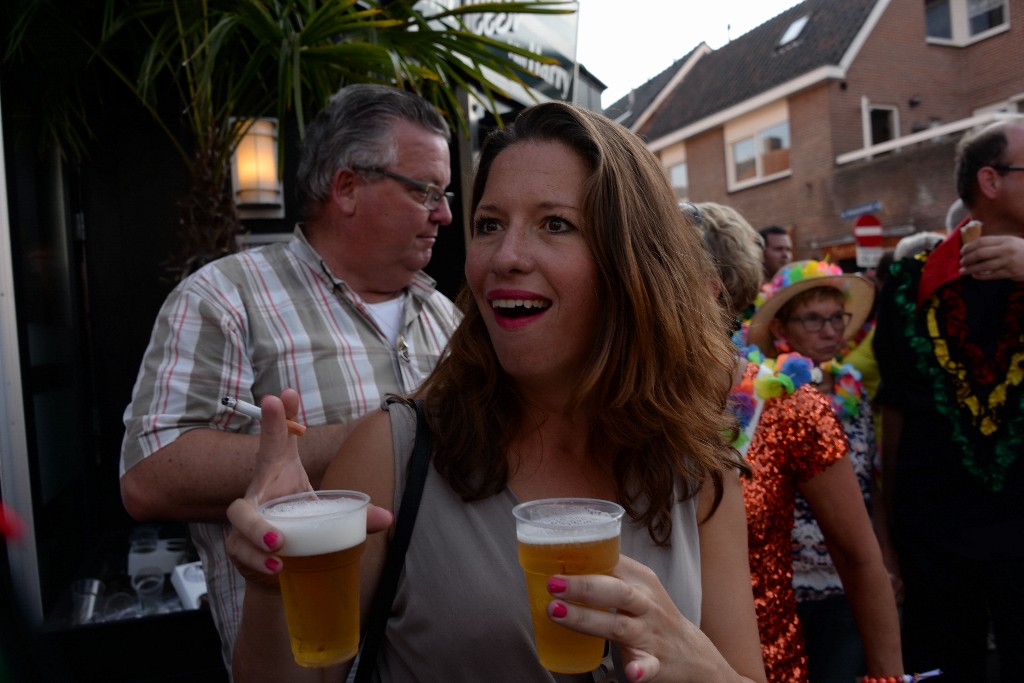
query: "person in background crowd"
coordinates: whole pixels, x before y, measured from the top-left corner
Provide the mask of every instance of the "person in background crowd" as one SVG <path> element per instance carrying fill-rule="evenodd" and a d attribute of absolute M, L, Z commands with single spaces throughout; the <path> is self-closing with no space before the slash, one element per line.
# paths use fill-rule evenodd
<path fill-rule="evenodd" d="M 794 371 L 800 364 L 797 359 L 777 370 L 738 356 L 730 407 L 740 422 L 732 443 L 744 455 L 753 472 L 742 480 L 747 515 L 750 562 L 762 647 L 769 682 L 799 683 L 809 680 L 803 630 L 799 620 L 793 580 L 792 536 L 797 495 L 803 495 L 814 512 L 839 572 L 868 654 L 866 671 L 875 675 L 902 673 L 897 612 L 880 552 L 847 451 L 843 430 L 827 398 L 809 382 L 809 373 Z M 720 299 L 731 315 L 746 309 L 755 298 L 761 278 L 760 237 L 733 208 L 709 202 L 697 204 L 706 243 L 726 287 Z"/>
<path fill-rule="evenodd" d="M 911 666 L 940 666 L 944 683 L 975 683 L 986 680 L 988 628 L 994 633 L 1000 682 L 1019 681 L 1024 673 L 1024 478 L 1024 374 L 1024 150 L 1024 117 L 1017 116 L 969 133 L 958 144 L 955 171 L 957 191 L 972 219 L 981 222 L 981 236 L 965 245 L 960 226 L 930 252 L 895 262 L 883 293 L 874 347 L 883 379 L 877 401 L 883 406 L 883 501 L 879 539 L 892 546 L 905 591 L 903 606 L 905 657 Z"/>
<path fill-rule="evenodd" d="M 957 198 L 950 206 L 947 211 L 944 224 L 946 235 L 951 233 L 968 217 L 968 212 L 961 198 Z"/>
<path fill-rule="evenodd" d="M 793 247 L 791 238 L 787 230 L 781 226 L 773 225 L 761 229 L 759 233 L 763 241 L 763 271 L 762 282 L 769 282 L 778 270 L 793 260 Z"/>
<path fill-rule="evenodd" d="M 849 458 L 860 486 L 862 503 L 869 511 L 873 483 L 878 467 L 870 402 L 857 369 L 835 360 L 846 341 L 861 330 L 872 309 L 875 295 L 874 285 L 864 276 L 843 273 L 842 269 L 828 262 L 811 260 L 787 264 L 763 287 L 759 304 L 749 323 L 748 342 L 770 357 L 794 354 L 809 360 L 811 383 L 829 398 L 849 443 Z M 794 581 L 801 620 L 805 627 L 811 683 L 848 681 L 863 671 L 863 652 L 854 613 L 844 595 L 844 584 L 811 507 L 803 497 L 798 497 L 793 542 Z"/>
<path fill-rule="evenodd" d="M 865 276 L 873 282 L 876 294 L 871 312 L 863 325 L 842 347 L 837 356 L 838 361 L 852 366 L 860 373 L 861 381 L 869 400 L 873 400 L 877 390 L 880 378 L 872 347 L 875 327 L 875 314 L 879 299 L 877 295 L 880 291 L 894 258 L 894 250 L 888 249 L 883 252 L 876 267 L 865 272 Z M 873 412 L 873 421 L 875 425 L 876 447 L 881 417 Z"/>
<path fill-rule="evenodd" d="M 298 419 L 309 427 L 298 446 L 311 481 L 318 482 L 353 421 L 378 406 L 384 394 L 414 390 L 440 357 L 460 317 L 453 303 L 435 289 L 435 282 L 421 270 L 428 264 L 439 228 L 453 220 L 445 189 L 450 181 L 449 128 L 440 114 L 420 96 L 383 86 L 355 85 L 340 89 L 307 130 L 298 173 L 299 190 L 306 196 L 305 218 L 289 242 L 249 250 L 214 261 L 180 283 L 168 297 L 158 315 L 125 416 L 121 485 L 124 506 L 135 519 L 192 521 L 192 537 L 202 559 L 212 611 L 229 669 L 245 583 L 226 558 L 226 510 L 231 501 L 244 493 L 255 469 L 259 424 L 221 405 L 225 395 L 252 402 L 290 386 L 300 392 L 302 404 Z"/>
<path fill-rule="evenodd" d="M 880 377 L 876 360 L 874 356 L 873 344 L 879 295 L 894 258 L 894 250 L 888 248 L 882 254 L 876 267 L 865 274 L 874 284 L 876 294 L 872 308 L 867 320 L 858 332 L 846 342 L 837 355 L 837 361 L 851 366 L 860 374 L 861 382 L 868 398 L 872 405 L 872 421 L 874 429 L 876 449 L 878 449 L 881 430 L 881 415 L 874 408 L 873 400 L 877 393 Z"/>
<path fill-rule="evenodd" d="M 548 617 L 567 628 L 614 640 L 625 668 L 612 674 L 617 681 L 765 681 L 750 585 L 743 508 L 736 457 L 721 439 L 733 357 L 711 285 L 717 278 L 697 234 L 687 223 L 658 161 L 637 136 L 597 113 L 556 101 L 525 109 L 509 127 L 492 132 L 482 147 L 472 198 L 473 229 L 466 260 L 466 286 L 458 300 L 466 315 L 421 393 L 433 443 L 432 463 L 376 670 L 380 681 L 555 681 L 537 660 L 512 511 L 517 502 L 560 496 L 580 496 L 619 501 L 628 511 L 622 527 L 622 558 L 611 576 L 552 576 Z M 264 399 L 261 466 L 248 493 L 230 508 L 232 556 L 250 578 L 235 658 L 236 680 L 301 680 L 311 672 L 295 668 L 282 618 L 280 593 L 265 580 L 289 560 L 273 555 L 287 541 L 255 512 L 258 501 L 310 487 L 297 465 L 296 442 L 284 429 L 284 417 L 297 411 L 294 392 Z M 416 420 L 412 407 L 399 400 L 369 417 L 344 443 L 322 484 L 366 491 L 377 505 L 392 510 L 403 489 L 397 478 L 410 457 Z M 389 543 L 386 533 L 367 537 L 360 585 L 373 590 Z M 347 666 L 324 672 L 323 680 L 344 681 Z M 556 680 L 604 680 L 601 671 Z"/>
<path fill-rule="evenodd" d="M 887 525 L 884 521 L 884 515 L 882 501 L 884 495 L 881 490 L 881 471 L 875 480 L 873 515 L 876 520 L 876 533 L 879 537 L 885 562 L 889 572 L 898 604 L 902 604 L 904 593 L 902 581 L 898 568 L 898 562 L 894 555 Z M 885 271 L 887 277 L 894 262 L 930 252 L 943 238 L 942 234 L 931 232 L 919 232 L 900 238 L 892 252 Z M 876 446 L 880 451 L 884 437 L 882 423 L 882 407 L 876 400 L 881 377 L 874 351 L 874 327 L 870 339 L 870 357 L 874 365 L 876 384 L 869 391 L 872 401 L 873 420 L 875 428 Z M 875 318 L 880 307 L 884 288 L 885 278 L 877 282 L 878 295 L 875 306 Z M 858 350 L 864 349 L 863 345 L 844 359 L 860 369 Z"/>

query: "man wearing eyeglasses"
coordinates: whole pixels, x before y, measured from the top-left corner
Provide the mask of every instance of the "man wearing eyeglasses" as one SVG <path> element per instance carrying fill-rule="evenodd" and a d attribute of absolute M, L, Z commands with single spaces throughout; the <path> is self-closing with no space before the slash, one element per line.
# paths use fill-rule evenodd
<path fill-rule="evenodd" d="M 1024 117 L 1010 117 L 967 136 L 958 144 L 955 176 L 958 193 L 969 213 L 968 219 L 926 256 L 907 258 L 894 265 L 883 290 L 874 345 L 882 380 L 877 399 L 883 410 L 883 501 L 877 527 L 895 583 L 904 587 L 904 646 L 907 671 L 941 668 L 950 681 L 996 680 L 986 673 L 989 634 L 994 635 L 1000 681 L 1019 680 L 1024 667 L 1024 443 Z M 967 243 L 963 230 L 970 220 L 980 222 L 981 236 Z"/>
<path fill-rule="evenodd" d="M 294 419 L 308 427 L 298 446 L 311 483 L 315 488 L 354 420 L 377 408 L 386 393 L 410 393 L 425 379 L 442 353 L 460 317 L 453 303 L 436 289 L 434 281 L 424 273 L 440 229 L 451 222 L 449 127 L 441 115 L 422 97 L 384 86 L 356 85 L 342 88 L 307 129 L 296 181 L 304 197 L 303 218 L 288 242 L 252 249 L 214 261 L 180 283 L 160 310 L 125 417 L 126 433 L 122 448 L 122 499 L 135 519 L 192 521 L 192 536 L 203 562 L 212 614 L 221 636 L 225 664 L 229 669 L 244 584 L 225 554 L 225 510 L 232 500 L 244 495 L 252 474 L 260 424 L 221 405 L 226 395 L 252 403 L 290 387 L 300 392 L 301 407 Z"/>

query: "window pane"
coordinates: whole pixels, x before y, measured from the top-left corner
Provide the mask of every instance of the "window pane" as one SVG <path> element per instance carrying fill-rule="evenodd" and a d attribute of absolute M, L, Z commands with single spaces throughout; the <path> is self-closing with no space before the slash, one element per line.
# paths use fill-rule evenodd
<path fill-rule="evenodd" d="M 934 38 L 939 38 L 952 39 L 952 27 L 950 11 L 949 0 L 925 0 L 927 35 Z"/>
<path fill-rule="evenodd" d="M 790 169 L 789 157 L 790 143 L 790 134 L 788 122 L 784 122 L 766 130 L 760 134 L 762 153 L 761 175 L 768 176 Z"/>
<path fill-rule="evenodd" d="M 975 35 L 1004 24 L 1005 0 L 968 0 L 968 14 L 971 36 Z"/>
<path fill-rule="evenodd" d="M 880 108 L 876 108 L 870 110 L 871 140 L 871 144 L 878 144 L 896 138 L 894 127 L 894 111 L 890 109 Z"/>
<path fill-rule="evenodd" d="M 671 167 L 669 173 L 671 183 L 676 192 L 677 196 L 682 199 L 686 199 L 688 192 L 688 172 L 686 163 L 682 163 Z"/>
<path fill-rule="evenodd" d="M 778 46 L 783 46 L 797 39 L 805 26 L 809 20 L 809 16 L 806 15 L 799 18 L 792 23 L 778 43 Z"/>
<path fill-rule="evenodd" d="M 757 173 L 756 164 L 756 148 L 754 138 L 747 138 L 733 144 L 734 172 L 736 181 L 740 181 L 756 177 Z"/>
<path fill-rule="evenodd" d="M 761 138 L 763 142 L 763 147 L 766 152 L 782 149 L 788 149 L 790 146 L 790 139 L 788 122 L 784 122 L 768 129 L 761 133 Z"/>

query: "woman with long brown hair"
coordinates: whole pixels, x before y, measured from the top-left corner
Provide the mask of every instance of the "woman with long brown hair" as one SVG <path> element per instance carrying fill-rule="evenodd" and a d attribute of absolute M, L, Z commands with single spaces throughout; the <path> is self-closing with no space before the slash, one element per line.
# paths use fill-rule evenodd
<path fill-rule="evenodd" d="M 377 667 L 380 680 L 602 680 L 601 670 L 570 679 L 549 674 L 537 661 L 511 511 L 518 502 L 566 496 L 608 499 L 625 507 L 621 559 L 612 575 L 552 576 L 547 616 L 558 625 L 607 639 L 621 651 L 620 681 L 764 681 L 747 562 L 738 462 L 721 440 L 733 360 L 724 317 L 713 296 L 714 271 L 697 234 L 687 226 L 658 162 L 637 137 L 602 116 L 560 102 L 527 108 L 510 127 L 492 134 L 483 147 L 472 198 L 473 228 L 466 263 L 467 286 L 459 301 L 466 316 L 421 394 L 433 438 L 433 461 Z M 235 679 L 302 680 L 303 672 L 292 666 L 276 588 L 259 580 L 280 570 L 281 535 L 255 514 L 258 501 L 308 487 L 294 458 L 294 440 L 282 431 L 284 417 L 298 409 L 294 392 L 263 400 L 265 430 L 259 467 L 249 494 L 232 505 L 232 556 L 250 579 L 235 658 Z M 376 504 L 391 511 L 400 498 L 416 415 L 405 403 L 397 402 L 371 417 L 347 439 L 320 487 L 365 490 Z M 364 605 L 378 583 L 389 535 L 370 535 L 363 564 Z M 377 509 L 376 526 L 386 526 L 388 516 Z"/>

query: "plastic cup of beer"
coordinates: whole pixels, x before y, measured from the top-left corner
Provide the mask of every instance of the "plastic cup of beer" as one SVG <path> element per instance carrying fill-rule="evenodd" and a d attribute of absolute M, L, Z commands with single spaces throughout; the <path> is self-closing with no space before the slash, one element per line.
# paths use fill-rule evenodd
<path fill-rule="evenodd" d="M 283 565 L 279 577 L 293 655 L 297 664 L 306 667 L 326 667 L 352 659 L 358 651 L 360 598 L 359 587 L 360 557 L 365 546 L 366 530 L 366 511 L 370 498 L 362 492 L 333 490 L 295 494 L 265 502 L 259 509 L 260 515 L 284 534 L 284 545 L 278 553 Z"/>
<path fill-rule="evenodd" d="M 547 616 L 547 606 L 552 598 L 546 587 L 552 575 L 610 574 L 619 560 L 621 518 L 625 510 L 616 503 L 595 499 L 565 498 L 535 500 L 518 505 L 512 510 L 516 520 L 519 560 L 524 570 L 537 650 L 541 664 L 550 671 L 561 673 L 582 673 L 591 671 L 600 666 L 605 647 L 604 639 L 576 632 L 554 622 Z"/>

